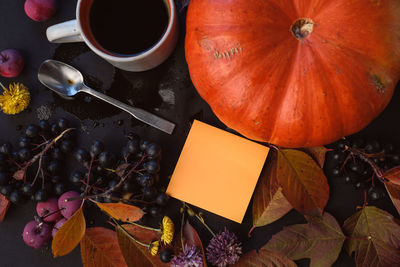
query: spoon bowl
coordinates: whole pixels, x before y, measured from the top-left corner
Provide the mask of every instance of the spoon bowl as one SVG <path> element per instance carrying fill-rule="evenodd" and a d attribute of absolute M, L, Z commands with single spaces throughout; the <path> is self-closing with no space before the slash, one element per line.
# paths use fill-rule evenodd
<path fill-rule="evenodd" d="M 127 112 L 137 119 L 147 124 L 165 132 L 171 135 L 176 125 L 155 115 L 141 109 L 133 107 L 121 102 L 95 90 L 85 85 L 84 82 L 83 76 L 80 71 L 65 63 L 54 60 L 45 60 L 39 68 L 38 78 L 41 83 L 64 98 L 71 99 L 79 92 L 84 92 L 109 103 Z"/>

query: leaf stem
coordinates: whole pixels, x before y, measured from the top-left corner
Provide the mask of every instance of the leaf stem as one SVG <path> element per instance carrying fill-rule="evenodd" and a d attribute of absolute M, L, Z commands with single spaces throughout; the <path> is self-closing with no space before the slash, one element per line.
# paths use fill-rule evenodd
<path fill-rule="evenodd" d="M 140 245 L 144 246 L 145 247 L 150 248 L 150 245 L 148 244 L 146 244 L 138 240 L 132 235 L 121 225 L 113 218 L 111 218 L 113 221 L 117 226 L 119 228 L 130 238 Z"/>
<path fill-rule="evenodd" d="M 150 230 L 158 232 L 161 232 L 161 229 L 149 227 L 150 226 L 146 226 L 133 222 L 127 222 L 127 223 L 140 227 L 144 229 Z"/>
<path fill-rule="evenodd" d="M 187 209 L 189 216 L 193 216 L 197 218 L 204 226 L 212 235 L 214 238 L 215 236 L 215 234 L 210 227 L 206 224 L 204 219 L 198 214 L 193 211 L 184 201 L 183 204 L 186 209 Z"/>
<path fill-rule="evenodd" d="M 181 225 L 180 230 L 181 244 L 183 253 L 185 251 L 184 246 L 183 230 L 184 219 L 185 217 L 185 212 L 182 212 Z"/>

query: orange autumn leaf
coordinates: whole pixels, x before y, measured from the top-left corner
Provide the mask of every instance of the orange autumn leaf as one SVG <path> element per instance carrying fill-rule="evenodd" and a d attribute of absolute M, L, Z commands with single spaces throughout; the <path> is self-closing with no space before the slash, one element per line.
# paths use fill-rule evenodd
<path fill-rule="evenodd" d="M 0 194 L 0 222 L 2 222 L 3 221 L 7 211 L 10 205 L 10 201 L 4 196 Z"/>
<path fill-rule="evenodd" d="M 53 256 L 55 257 L 67 255 L 69 253 L 77 246 L 84 236 L 86 228 L 86 224 L 82 209 L 81 207 L 71 218 L 69 218 L 57 232 L 52 242 L 52 248 Z"/>
<path fill-rule="evenodd" d="M 135 206 L 121 203 L 102 203 L 96 202 L 97 206 L 103 211 L 115 219 L 125 222 L 135 222 L 141 219 L 145 213 L 139 208 Z"/>
<path fill-rule="evenodd" d="M 87 229 L 83 238 L 81 241 L 81 252 L 82 262 L 84 267 L 128 267 L 124 259 L 119 246 L 117 236 L 115 231 L 101 227 L 95 227 L 93 228 L 89 228 Z"/>

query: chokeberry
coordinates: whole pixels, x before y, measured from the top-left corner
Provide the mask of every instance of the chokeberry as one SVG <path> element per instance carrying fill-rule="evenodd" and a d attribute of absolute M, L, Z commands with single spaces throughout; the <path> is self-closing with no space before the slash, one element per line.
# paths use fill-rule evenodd
<path fill-rule="evenodd" d="M 109 152 L 103 152 L 98 156 L 99 163 L 102 167 L 107 168 L 112 167 L 116 162 L 116 158 L 115 158 L 114 154 L 113 154 Z"/>
<path fill-rule="evenodd" d="M 163 193 L 162 193 L 158 195 L 156 199 L 156 204 L 160 206 L 165 206 L 167 203 L 169 199 L 169 196 L 167 194 Z"/>
<path fill-rule="evenodd" d="M 60 118 L 59 120 L 58 118 L 57 124 L 60 131 L 62 131 L 66 130 L 69 126 L 69 122 L 68 120 L 64 118 Z"/>
<path fill-rule="evenodd" d="M 161 147 L 158 145 L 154 143 L 149 143 L 151 144 L 148 144 L 145 151 L 146 151 L 147 156 L 149 156 L 151 158 L 158 158 L 160 156 L 161 152 Z"/>
<path fill-rule="evenodd" d="M 97 140 L 94 140 L 92 143 L 91 147 L 90 148 L 90 154 L 93 158 L 97 156 L 104 151 L 104 145 L 101 141 Z"/>
<path fill-rule="evenodd" d="M 361 139 L 356 139 L 352 141 L 351 144 L 352 147 L 358 149 L 363 149 L 365 146 L 365 140 Z"/>
<path fill-rule="evenodd" d="M 139 150 L 139 143 L 136 139 L 132 139 L 127 142 L 126 147 L 131 154 L 136 154 Z"/>
<path fill-rule="evenodd" d="M 161 261 L 165 263 L 169 263 L 171 260 L 173 256 L 173 252 L 171 250 L 167 249 L 160 251 L 160 257 Z"/>
<path fill-rule="evenodd" d="M 84 176 L 83 173 L 79 172 L 75 172 L 70 176 L 70 180 L 73 184 L 77 185 L 81 183 L 81 180 L 84 180 Z"/>
<path fill-rule="evenodd" d="M 32 154 L 30 149 L 25 148 L 23 148 L 18 151 L 18 156 L 21 161 L 26 161 L 30 159 Z"/>
<path fill-rule="evenodd" d="M 349 144 L 348 140 L 344 139 L 341 139 L 336 142 L 335 143 L 335 147 L 340 150 L 344 150 Z"/>
<path fill-rule="evenodd" d="M 374 140 L 375 141 L 371 141 L 366 144 L 365 148 L 365 152 L 369 154 L 372 154 L 377 153 L 381 151 L 381 146 L 379 142 Z"/>
<path fill-rule="evenodd" d="M 31 183 L 26 183 L 22 186 L 21 191 L 22 193 L 27 196 L 31 196 L 34 192 L 35 188 L 33 187 Z"/>
<path fill-rule="evenodd" d="M 86 150 L 82 149 L 78 149 L 75 154 L 75 157 L 78 162 L 83 163 L 88 161 L 90 157 L 88 152 Z"/>
<path fill-rule="evenodd" d="M 32 124 L 28 126 L 25 131 L 25 134 L 27 137 L 34 138 L 37 136 L 38 136 L 40 128 L 36 125 Z"/>
<path fill-rule="evenodd" d="M 108 184 L 108 188 L 114 188 L 119 182 L 120 181 L 114 180 L 110 180 Z"/>
<path fill-rule="evenodd" d="M 345 182 L 345 183 L 349 184 L 353 184 L 357 182 L 357 179 L 353 176 L 349 174 L 347 174 L 343 176 L 343 178 Z"/>
<path fill-rule="evenodd" d="M 39 202 L 43 202 L 47 200 L 48 198 L 48 194 L 46 190 L 43 190 L 41 189 L 37 191 L 36 192 L 34 196 L 35 201 Z"/>
<path fill-rule="evenodd" d="M 156 217 L 160 215 L 160 208 L 156 206 L 154 206 L 150 208 L 149 213 L 151 216 Z"/>
<path fill-rule="evenodd" d="M 51 123 L 50 130 L 51 132 L 54 136 L 59 134 L 60 132 L 60 131 L 59 127 L 57 123 L 53 123 L 52 125 Z"/>
<path fill-rule="evenodd" d="M 390 157 L 390 161 L 393 163 L 391 164 L 398 165 L 400 164 L 400 155 L 398 154 L 392 154 Z"/>
<path fill-rule="evenodd" d="M 145 140 L 140 140 L 139 145 L 140 150 L 145 151 L 147 147 L 150 143 L 149 141 Z"/>
<path fill-rule="evenodd" d="M 60 149 L 65 153 L 70 153 L 73 149 L 74 146 L 72 141 L 68 140 L 64 140 L 61 142 Z"/>
<path fill-rule="evenodd" d="M 59 196 L 66 192 L 67 190 L 67 188 L 65 184 L 61 182 L 59 183 L 57 183 L 54 187 L 54 191 L 57 196 Z"/>
<path fill-rule="evenodd" d="M 39 126 L 41 133 L 46 133 L 50 131 L 50 123 L 49 125 L 48 121 L 44 120 L 42 120 L 39 122 Z"/>
<path fill-rule="evenodd" d="M 11 144 L 7 142 L 8 143 L 3 143 L 0 147 L 0 153 L 7 155 L 11 154 L 12 152 L 12 146 Z"/>
<path fill-rule="evenodd" d="M 369 187 L 368 194 L 369 200 L 374 201 L 376 201 L 380 199 L 384 196 L 384 192 L 381 188 L 375 187 L 371 187 L 370 189 Z"/>
<path fill-rule="evenodd" d="M 351 171 L 357 174 L 362 174 L 365 169 L 365 166 L 363 162 L 350 160 L 346 167 Z"/>
<path fill-rule="evenodd" d="M 135 184 L 133 180 L 126 180 L 122 186 L 122 191 L 126 193 L 130 193 L 134 191 L 135 189 Z"/>
<path fill-rule="evenodd" d="M 64 156 L 64 155 L 61 149 L 59 148 L 54 148 L 51 153 L 52 158 L 55 160 L 62 160 Z"/>
<path fill-rule="evenodd" d="M 12 184 L 8 184 L 10 185 L 7 185 L 1 188 L 0 193 L 6 197 L 9 197 L 10 195 L 14 190 L 15 189 L 13 185 Z"/>
<path fill-rule="evenodd" d="M 157 173 L 160 169 L 160 165 L 158 161 L 156 160 L 151 160 L 149 161 L 148 161 L 144 163 L 144 167 L 146 170 L 148 172 L 152 174 L 153 174 Z"/>
<path fill-rule="evenodd" d="M 149 187 L 145 187 L 142 189 L 143 195 L 146 200 L 152 200 L 156 197 L 157 193 L 157 189 L 153 186 Z"/>
<path fill-rule="evenodd" d="M 48 172 L 50 172 L 52 174 L 56 174 L 60 171 L 61 167 L 58 161 L 52 161 L 48 164 L 47 168 Z"/>
<path fill-rule="evenodd" d="M 19 141 L 18 146 L 21 148 L 26 148 L 30 147 L 31 143 L 31 139 L 28 137 L 21 137 Z"/>
<path fill-rule="evenodd" d="M 330 168 L 326 171 L 328 171 L 328 175 L 332 177 L 339 177 L 342 173 L 341 169 L 338 167 L 333 167 L 335 168 Z"/>
<path fill-rule="evenodd" d="M 9 199 L 10 201 L 15 204 L 22 204 L 24 203 L 26 199 L 23 194 L 21 194 L 18 190 L 15 190 L 10 194 Z"/>
<path fill-rule="evenodd" d="M 355 189 L 366 189 L 368 185 L 367 184 L 365 181 L 357 181 L 354 185 Z"/>
<path fill-rule="evenodd" d="M 385 143 L 387 144 L 384 144 L 382 151 L 383 153 L 388 154 L 393 153 L 395 151 L 395 147 L 394 145 L 390 143 Z"/>
<path fill-rule="evenodd" d="M 154 176 L 153 176 L 150 174 L 143 174 L 145 175 L 138 176 L 137 180 L 138 184 L 142 187 L 149 187 L 153 185 L 154 183 Z"/>
<path fill-rule="evenodd" d="M 346 153 L 338 150 L 334 150 L 329 152 L 328 152 L 327 156 L 327 160 L 330 162 L 337 164 L 340 164 L 344 162 L 346 158 Z"/>

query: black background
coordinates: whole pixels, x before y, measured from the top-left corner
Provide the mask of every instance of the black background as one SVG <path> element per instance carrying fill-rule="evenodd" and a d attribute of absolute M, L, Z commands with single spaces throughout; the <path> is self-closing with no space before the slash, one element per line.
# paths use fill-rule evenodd
<path fill-rule="evenodd" d="M 181 13 L 180 41 L 174 53 L 164 64 L 153 70 L 141 73 L 131 73 L 117 70 L 88 50 L 84 44 L 50 44 L 46 38 L 45 31 L 48 26 L 74 18 L 76 1 L 59 1 L 59 8 L 55 16 L 46 22 L 36 23 L 26 16 L 23 6 L 24 0 L 1 0 L 0 5 L 0 50 L 11 48 L 19 49 L 25 57 L 25 67 L 21 75 L 14 79 L 0 78 L 1 83 L 8 85 L 11 81 L 22 82 L 30 88 L 32 95 L 32 102 L 28 110 L 16 116 L 0 115 L 0 141 L 9 141 L 15 144 L 20 135 L 19 129 L 33 123 L 38 123 L 37 108 L 43 105 L 52 109 L 51 121 L 61 117 L 68 118 L 77 129 L 81 146 L 88 148 L 92 139 L 99 139 L 105 142 L 107 149 L 118 153 L 126 140 L 123 136 L 131 131 L 150 140 L 160 143 L 163 148 L 162 177 L 166 186 L 167 176 L 171 174 L 176 163 L 190 127 L 190 122 L 195 118 L 221 128 L 226 129 L 213 114 L 209 107 L 199 96 L 191 83 L 184 57 L 184 17 Z M 60 59 L 77 67 L 85 74 L 86 82 L 99 90 L 106 90 L 109 95 L 157 114 L 176 123 L 177 127 L 174 134 L 170 136 L 134 120 L 127 114 L 98 101 L 85 102 L 83 95 L 72 101 L 63 100 L 41 85 L 37 79 L 37 71 L 41 63 L 48 58 Z M 79 247 L 65 257 L 53 259 L 50 249 L 34 250 L 24 244 L 21 234 L 25 224 L 32 219 L 35 213 L 34 202 L 21 206 L 12 206 L 7 213 L 5 221 L 0 224 L 0 266 L 81 266 Z M 255 230 L 251 238 L 246 237 L 251 225 L 251 204 L 241 225 L 211 214 L 204 211 L 205 219 L 216 233 L 226 227 L 236 233 L 243 244 L 245 251 L 261 247 L 276 233 L 281 230 L 282 226 L 305 222 L 304 218 L 294 210 L 275 223 Z M 400 147 L 400 128 L 399 124 L 400 98 L 396 90 L 393 100 L 385 111 L 363 131 L 359 135 L 368 139 L 376 139 L 383 142 L 391 142 Z M 354 211 L 357 205 L 362 205 L 363 199 L 361 191 L 357 191 L 339 179 L 329 179 L 332 194 L 326 210 L 335 216 L 341 225 Z M 93 207 L 86 210 L 87 226 L 104 225 L 105 220 Z M 179 210 L 179 202 L 173 200 L 165 212 L 178 222 Z M 197 220 L 190 221 L 198 231 L 205 245 L 209 242 L 210 236 Z M 353 260 L 343 252 L 334 266 L 354 266 Z M 175 97 L 175 104 L 164 102 L 158 90 L 171 90 Z M 389 199 L 385 199 L 376 204 L 381 207 L 398 216 Z M 65 177 L 74 169 L 74 160 L 65 168 Z M 302 266 L 308 266 L 308 259 L 297 262 Z M 158 223 L 150 220 L 149 223 Z"/>

